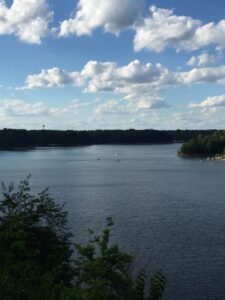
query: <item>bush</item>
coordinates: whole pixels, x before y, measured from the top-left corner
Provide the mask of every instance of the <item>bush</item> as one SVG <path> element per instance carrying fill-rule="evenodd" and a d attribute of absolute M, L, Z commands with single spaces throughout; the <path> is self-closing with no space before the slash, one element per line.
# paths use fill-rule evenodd
<path fill-rule="evenodd" d="M 12 184 L 8 189 L 3 184 L 3 198 L 0 202 L 0 266 L 1 270 L 0 277 L 0 291 L 1 299 L 44 299 L 45 290 L 60 284 L 69 286 L 74 275 L 74 272 L 71 261 L 71 235 L 67 229 L 67 213 L 63 210 L 63 206 L 56 204 L 49 196 L 46 189 L 34 197 L 30 192 L 30 188 L 28 178 L 19 185 L 17 192 Z"/>

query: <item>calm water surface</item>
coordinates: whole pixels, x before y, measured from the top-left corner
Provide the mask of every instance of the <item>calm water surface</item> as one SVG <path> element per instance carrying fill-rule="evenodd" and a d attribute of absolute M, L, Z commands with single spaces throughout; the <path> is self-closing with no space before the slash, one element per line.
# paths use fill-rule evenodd
<path fill-rule="evenodd" d="M 106 217 L 111 215 L 114 219 L 113 240 L 117 242 L 125 249 L 137 255 L 137 267 L 147 266 L 149 270 L 162 268 L 167 276 L 168 284 L 164 300 L 225 300 L 225 162 L 209 161 L 197 159 L 183 159 L 176 156 L 176 152 L 180 145 L 172 145 L 139 145 L 131 146 L 123 145 L 97 146 L 70 148 L 40 149 L 36 150 L 11 152 L 7 151 L 0 152 L 0 179 L 7 183 L 25 178 L 27 174 L 32 173 L 31 183 L 34 190 L 38 191 L 46 186 L 50 186 L 50 193 L 60 202 L 66 202 L 66 207 L 69 211 L 69 219 L 77 240 L 83 242 L 87 237 L 86 228 L 102 229 Z"/>

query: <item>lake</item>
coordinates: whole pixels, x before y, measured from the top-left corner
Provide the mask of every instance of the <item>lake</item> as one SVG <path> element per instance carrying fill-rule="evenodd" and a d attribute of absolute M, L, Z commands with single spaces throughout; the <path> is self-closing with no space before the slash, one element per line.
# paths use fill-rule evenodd
<path fill-rule="evenodd" d="M 112 232 L 112 240 L 125 249 L 137 256 L 136 266 L 140 268 L 144 266 L 149 270 L 163 269 L 168 279 L 167 289 L 163 299 L 168 300 L 225 300 L 225 162 L 183 158 L 177 157 L 176 153 L 181 144 L 162 145 L 104 145 L 70 148 L 45 148 L 27 151 L 0 151 L 0 180 L 6 183 L 13 181 L 17 183 L 31 173 L 31 184 L 34 191 L 39 191 L 48 185 L 50 192 L 58 202 L 66 202 L 66 207 L 69 212 L 69 221 L 77 241 L 86 241 L 88 237 L 87 228 L 93 228 L 99 231 L 103 228 L 106 216 L 112 216 L 115 222 Z"/>

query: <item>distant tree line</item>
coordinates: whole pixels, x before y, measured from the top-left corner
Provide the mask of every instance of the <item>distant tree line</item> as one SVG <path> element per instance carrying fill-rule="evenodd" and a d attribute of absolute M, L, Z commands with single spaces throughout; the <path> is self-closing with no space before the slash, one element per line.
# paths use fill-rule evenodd
<path fill-rule="evenodd" d="M 225 155 L 225 131 L 214 131 L 213 133 L 205 135 L 200 134 L 199 136 L 183 144 L 180 150 L 180 155 L 188 155 L 193 156 L 191 155 L 204 156 L 205 156 Z"/>
<path fill-rule="evenodd" d="M 26 148 L 52 146 L 73 146 L 82 145 L 105 144 L 127 144 L 150 143 L 172 143 L 176 141 L 182 142 L 188 141 L 202 133 L 204 135 L 213 132 L 213 130 L 205 130 L 207 131 L 199 130 L 156 130 L 151 129 L 143 130 L 136 130 L 132 129 L 126 130 L 92 130 L 82 131 L 68 130 L 64 131 L 56 130 L 35 130 L 13 129 L 6 129 L 0 130 L 0 148 L 5 149 Z"/>

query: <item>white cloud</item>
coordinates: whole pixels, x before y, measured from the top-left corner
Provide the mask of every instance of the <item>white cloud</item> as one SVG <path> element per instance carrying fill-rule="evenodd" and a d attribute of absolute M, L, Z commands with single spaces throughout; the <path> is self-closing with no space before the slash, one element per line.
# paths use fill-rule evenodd
<path fill-rule="evenodd" d="M 42 38 L 46 37 L 48 33 L 48 24 L 52 19 L 53 13 L 49 11 L 48 6 L 46 0 L 14 0 L 11 7 L 7 7 L 7 6 L 4 0 L 0 0 L 0 35 L 13 34 L 17 36 L 22 41 L 27 43 L 36 44 L 40 44 Z"/>
<path fill-rule="evenodd" d="M 81 129 L 90 127 L 91 123 L 89 120 L 85 123 L 82 117 L 79 118 L 80 114 L 84 113 L 90 103 L 88 102 L 81 101 L 77 99 L 70 101 L 66 106 L 58 107 L 50 106 L 41 101 L 37 102 L 26 101 L 19 99 L 7 99 L 0 99 L 0 124 L 2 127 L 17 128 L 28 128 L 32 129 L 36 128 L 42 128 L 42 124 L 45 124 L 47 128 L 65 129 L 74 128 L 70 126 Z"/>
<path fill-rule="evenodd" d="M 191 108 L 212 108 L 221 107 L 225 107 L 225 95 L 221 95 L 219 96 L 209 97 L 201 102 L 199 103 L 190 103 L 189 106 Z"/>
<path fill-rule="evenodd" d="M 81 79 L 78 72 L 67 72 L 61 69 L 57 68 L 51 68 L 53 69 L 42 70 L 40 74 L 29 75 L 26 80 L 26 85 L 23 89 L 43 88 L 50 87 L 60 87 L 65 85 L 68 84 L 80 85 L 81 83 Z"/>
<path fill-rule="evenodd" d="M 128 100 L 129 103 L 128 106 L 129 107 L 131 111 L 146 111 L 154 109 L 167 108 L 171 107 L 170 106 L 162 97 L 152 94 L 154 93 L 145 92 L 141 93 L 137 92 L 133 93 L 131 93 L 124 97 L 125 100 Z"/>
<path fill-rule="evenodd" d="M 111 91 L 114 89 L 113 80 L 115 72 L 115 71 L 117 67 L 116 63 L 112 62 L 105 62 L 89 61 L 84 67 L 82 71 L 81 70 L 81 74 L 89 83 L 85 90 L 88 92 L 107 91 Z"/>
<path fill-rule="evenodd" d="M 61 23 L 59 36 L 68 36 L 72 34 L 79 35 L 90 35 L 94 29 L 103 26 L 105 31 L 117 34 L 122 30 L 127 28 L 131 26 L 135 23 L 139 16 L 143 8 L 144 0 L 102 0 L 79 0 L 76 13 L 74 17 L 67 20 L 65 20 Z"/>
<path fill-rule="evenodd" d="M 143 64 L 138 60 L 134 60 L 126 66 L 117 69 L 116 74 L 119 80 L 125 80 L 126 82 L 138 84 L 147 83 L 152 82 L 158 79 L 159 79 L 160 76 L 164 75 L 167 71 L 166 69 L 161 66 L 163 65 L 158 64 L 154 67 L 151 63 Z"/>
<path fill-rule="evenodd" d="M 47 108 L 42 102 L 31 103 L 23 101 L 24 100 L 14 99 L 5 99 L 0 101 L 0 109 L 1 115 L 10 116 L 18 116 L 22 117 L 29 116 L 39 116 L 45 114 L 51 114 L 52 110 Z"/>
<path fill-rule="evenodd" d="M 70 101 L 68 105 L 61 107 L 55 107 L 47 106 L 44 102 L 38 101 L 40 102 L 34 102 L 26 101 L 19 99 L 2 99 L 0 102 L 0 121 L 11 118 L 12 119 L 20 118 L 20 119 L 30 119 L 47 118 L 48 119 L 52 117 L 58 117 L 63 116 L 76 115 L 80 109 L 86 108 L 90 103 L 82 101 L 76 99 L 71 101 Z"/>
<path fill-rule="evenodd" d="M 216 55 L 210 55 L 209 53 L 205 52 L 204 52 L 198 56 L 193 56 L 188 60 L 187 65 L 190 66 L 196 66 L 200 67 L 216 63 L 216 62 L 222 58 L 222 54 L 220 53 Z"/>
<path fill-rule="evenodd" d="M 107 62 L 89 61 L 80 72 L 74 71 L 75 72 L 70 72 L 57 68 L 43 70 L 38 74 L 29 75 L 26 79 L 26 84 L 25 88 L 29 89 L 51 87 L 60 87 L 68 84 L 77 85 L 85 85 L 85 92 L 114 91 L 120 93 L 128 93 L 130 89 L 135 89 L 142 88 L 147 90 L 149 86 L 156 87 L 161 87 L 176 84 L 176 79 L 174 74 L 160 64 L 153 65 L 149 63 L 145 64 L 141 63 L 139 60 L 135 60 L 125 66 L 119 68 L 115 62 Z"/>
<path fill-rule="evenodd" d="M 124 106 L 121 106 L 120 101 L 120 100 L 115 99 L 111 99 L 106 102 L 98 105 L 97 105 L 94 111 L 97 114 L 111 114 L 126 113 L 126 110 Z"/>
<path fill-rule="evenodd" d="M 21 89 L 28 89 L 52 87 L 60 87 L 66 85 L 73 85 L 82 86 L 85 93 L 107 92 L 111 92 L 117 95 L 122 95 L 126 100 L 141 99 L 145 99 L 146 103 L 145 105 L 151 108 L 156 108 L 156 106 L 165 107 L 166 103 L 162 102 L 156 104 L 151 102 L 152 98 L 156 99 L 156 93 L 163 88 L 176 85 L 178 82 L 175 74 L 160 64 L 153 65 L 149 63 L 145 64 L 142 63 L 138 60 L 134 60 L 127 65 L 120 67 L 114 62 L 107 62 L 89 61 L 80 72 L 67 72 L 58 68 L 54 68 L 46 70 L 42 70 L 40 74 L 29 75 L 26 80 L 26 86 Z"/>
<path fill-rule="evenodd" d="M 205 107 L 200 110 L 200 112 L 201 112 L 203 116 L 210 117 L 211 120 L 215 119 L 214 120 L 214 121 L 217 120 L 218 124 L 216 127 L 219 125 L 220 127 L 224 122 L 225 121 L 220 122 L 220 121 L 218 122 L 219 119 L 218 118 L 219 112 L 224 114 L 225 106 L 221 106 L 223 107 Z M 216 118 L 215 116 L 216 114 Z"/>
<path fill-rule="evenodd" d="M 150 92 L 152 95 L 153 89 L 160 89 L 164 87 L 169 86 L 176 84 L 176 79 L 174 76 L 174 74 L 160 64 L 153 65 L 149 63 L 145 64 L 142 63 L 138 60 L 134 60 L 127 65 L 122 67 L 118 67 L 116 63 L 110 62 L 104 62 L 91 61 L 87 63 L 81 73 L 87 80 L 85 91 L 88 92 L 113 91 L 116 93 L 123 94 L 127 95 L 133 93 L 139 94 Z"/>
<path fill-rule="evenodd" d="M 218 84 L 225 84 L 225 66 L 224 65 L 217 67 L 199 68 L 195 68 L 189 71 L 190 72 L 185 72 L 177 73 L 177 77 L 178 81 L 184 84 L 190 85 L 195 84 L 215 83 Z"/>
<path fill-rule="evenodd" d="M 157 97 L 144 97 L 140 99 L 134 98 L 128 100 L 130 101 L 125 101 L 125 99 L 111 99 L 104 103 L 98 104 L 94 110 L 95 114 L 138 114 L 142 112 L 146 112 L 152 110 L 164 108 L 168 108 L 169 106 L 165 101 L 163 98 Z"/>
<path fill-rule="evenodd" d="M 5 0 L 0 0 L 0 35 L 10 34 L 14 34 L 23 42 L 34 44 L 40 44 L 42 39 L 50 34 L 60 37 L 66 37 L 70 35 L 91 35 L 94 30 L 102 26 L 105 32 L 110 32 L 118 35 L 121 31 L 129 28 L 133 29 L 135 33 L 134 42 L 134 49 L 138 51 L 145 49 L 158 52 L 162 51 L 167 47 L 171 47 L 177 50 L 196 50 L 210 45 L 214 45 L 219 49 L 225 49 L 225 19 L 217 23 L 212 23 L 204 24 L 200 21 L 187 16 L 177 16 L 173 10 L 158 8 L 154 6 L 150 6 L 150 16 L 143 16 L 146 0 L 78 0 L 76 11 L 72 17 L 62 21 L 58 28 L 49 28 L 49 24 L 53 18 L 53 12 L 50 10 L 46 0 L 13 0 L 12 5 L 8 7 Z M 199 60 L 195 61 L 193 57 L 189 64 L 200 66 L 206 65 Z"/>
<path fill-rule="evenodd" d="M 137 52 L 143 49 L 147 49 L 151 51 L 161 52 L 167 47 L 171 47 L 177 50 L 194 50 L 214 44 L 219 48 L 225 48 L 225 19 L 216 24 L 210 23 L 203 25 L 201 21 L 187 16 L 178 16 L 173 13 L 173 10 L 165 9 L 161 9 L 151 5 L 150 10 L 150 16 L 145 18 L 139 23 L 135 25 L 136 34 L 134 40 L 134 47 Z"/>
<path fill-rule="evenodd" d="M 46 88 L 53 87 L 61 87 L 67 85 L 73 85 L 83 87 L 83 91 L 87 93 L 108 92 L 121 95 L 127 100 L 132 98 L 155 97 L 162 89 L 166 89 L 170 87 L 183 86 L 190 86 L 196 84 L 218 84 L 225 85 L 225 64 L 217 67 L 194 68 L 186 72 L 178 72 L 172 71 L 159 64 L 154 65 L 150 63 L 144 64 L 138 60 L 134 60 L 127 65 L 120 67 L 114 62 L 106 62 L 90 61 L 85 65 L 81 71 L 68 72 L 58 68 L 43 70 L 38 74 L 29 75 L 26 79 L 26 85 L 22 89 Z"/>
<path fill-rule="evenodd" d="M 140 109 L 153 109 L 168 108 L 169 106 L 163 98 L 157 97 L 159 98 L 155 98 L 145 97 L 147 98 L 143 98 L 137 102 L 137 107 Z"/>

